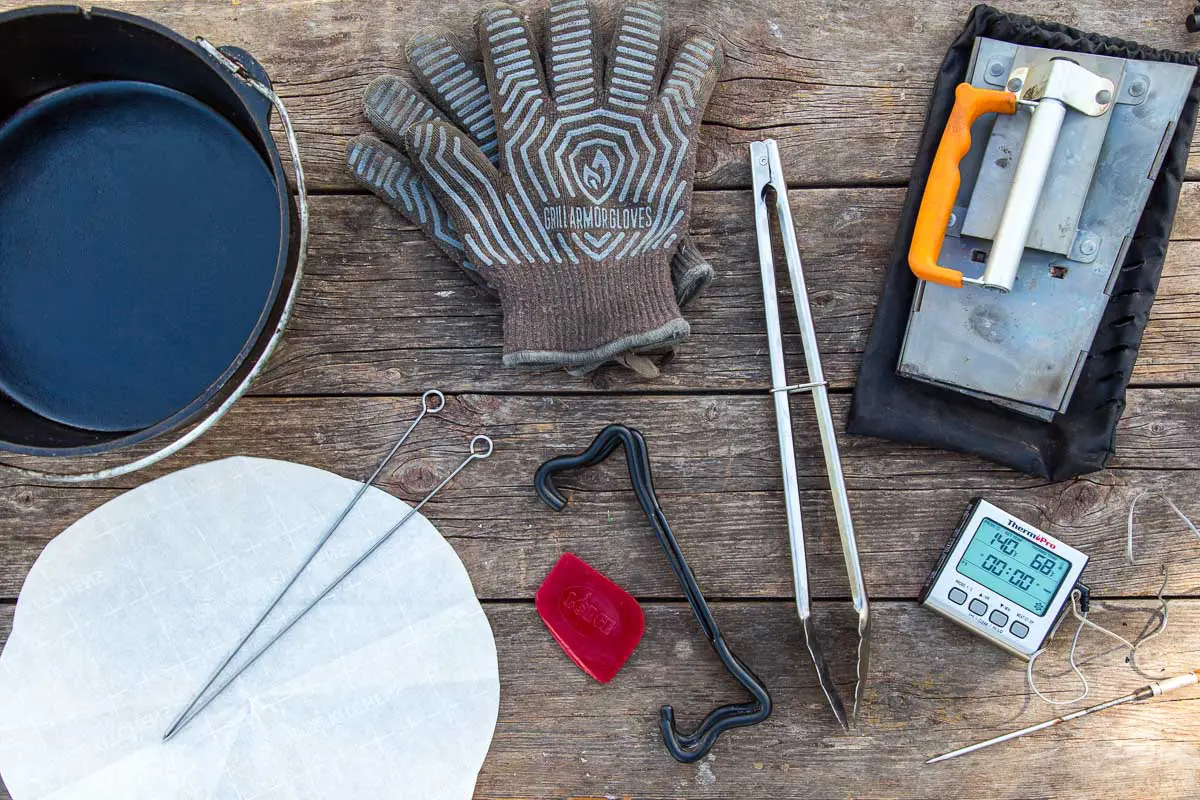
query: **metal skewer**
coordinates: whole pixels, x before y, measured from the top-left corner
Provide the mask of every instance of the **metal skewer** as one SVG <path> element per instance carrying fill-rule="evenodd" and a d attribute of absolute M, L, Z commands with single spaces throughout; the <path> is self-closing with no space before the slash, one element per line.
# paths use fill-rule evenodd
<path fill-rule="evenodd" d="M 304 617 L 407 523 L 428 502 L 473 461 L 489 458 L 493 451 L 493 442 L 489 437 L 480 435 L 471 440 L 469 455 L 442 481 L 400 519 L 396 524 L 380 537 L 349 566 L 332 581 L 311 601 L 291 618 L 283 628 L 272 637 L 191 712 L 170 728 L 164 736 L 162 741 L 168 741 L 194 719 L 243 673 L 284 636 Z"/>
<path fill-rule="evenodd" d="M 164 736 L 164 740 L 169 739 L 203 696 L 270 615 L 331 538 L 419 424 L 429 414 L 436 414 L 445 407 L 445 398 L 439 390 L 429 390 L 422 394 L 420 412 L 366 480 L 359 487 L 351 499 L 318 540 L 301 564 L 296 569 L 249 629 L 210 675 L 188 704 L 175 719 Z"/>
<path fill-rule="evenodd" d="M 164 741 L 169 739 L 203 696 L 256 632 L 324 547 L 332 536 L 349 515 L 362 497 L 378 477 L 418 425 L 429 414 L 436 414 L 444 408 L 445 400 L 443 393 L 437 390 L 423 392 L 421 411 L 367 479 L 360 486 L 352 498 L 323 534 L 305 559 L 297 568 L 252 626 L 216 668 L 188 704 L 175 719 L 164 736 Z M 431 399 L 436 401 L 436 406 L 430 404 Z"/>
<path fill-rule="evenodd" d="M 869 667 L 870 626 L 868 600 L 857 549 L 832 416 L 785 183 L 776 141 L 770 139 L 750 144 L 759 255 L 770 356 L 774 403 L 782 465 L 797 607 L 807 643 L 822 688 L 839 722 L 847 728 L 857 715 Z M 790 411 L 789 393 L 809 392 L 813 397 L 818 425 L 854 608 L 857 612 L 859 641 L 854 704 L 849 716 L 827 666 L 813 624 Z M 787 381 L 771 240 L 768 188 L 775 190 L 774 206 L 778 219 L 803 346 L 808 375 L 807 383 L 791 385 Z"/>
<path fill-rule="evenodd" d="M 285 626 L 252 655 L 249 659 L 221 684 L 188 715 L 170 729 L 164 736 L 163 741 L 168 741 L 194 719 L 243 673 L 284 636 L 305 616 L 396 533 L 430 500 L 456 477 L 471 462 L 488 458 L 493 450 L 493 442 L 489 437 L 480 435 L 472 439 L 468 456 L 440 483 L 402 517 L 396 524 L 380 537 L 347 568 L 321 591 L 314 599 L 292 617 Z"/>
<path fill-rule="evenodd" d="M 1060 725 L 1085 716 L 1125 704 L 1142 701 L 1197 684 L 1200 680 L 1200 668 L 1191 672 L 1161 681 L 1153 682 L 1128 695 L 1083 709 L 944 754 L 927 760 L 926 764 L 941 762 L 981 750 L 996 744 L 1016 739 L 1035 732 Z"/>

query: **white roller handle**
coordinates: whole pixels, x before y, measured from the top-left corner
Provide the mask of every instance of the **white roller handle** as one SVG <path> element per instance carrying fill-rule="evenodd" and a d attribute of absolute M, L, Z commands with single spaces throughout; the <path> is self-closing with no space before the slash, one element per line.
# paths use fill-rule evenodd
<path fill-rule="evenodd" d="M 1047 98 L 1039 102 L 1031 117 L 1025 141 L 1021 151 L 1011 187 L 1001 217 L 993 245 L 988 255 L 984 272 L 978 282 L 987 287 L 1007 292 L 1012 289 L 1051 163 L 1066 114 L 1066 106 L 1059 100 Z"/>
<path fill-rule="evenodd" d="M 1196 685 L 1200 682 L 1200 670 L 1159 681 L 1153 682 L 1150 686 L 1152 692 L 1155 697 L 1185 688 Z"/>

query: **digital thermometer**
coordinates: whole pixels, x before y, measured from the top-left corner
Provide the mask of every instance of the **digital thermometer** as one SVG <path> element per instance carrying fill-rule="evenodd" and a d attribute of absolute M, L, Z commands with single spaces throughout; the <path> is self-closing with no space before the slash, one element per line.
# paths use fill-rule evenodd
<path fill-rule="evenodd" d="M 978 497 L 970 505 L 918 598 L 923 605 L 1027 661 L 1051 635 L 1088 560 L 1088 556 Z"/>

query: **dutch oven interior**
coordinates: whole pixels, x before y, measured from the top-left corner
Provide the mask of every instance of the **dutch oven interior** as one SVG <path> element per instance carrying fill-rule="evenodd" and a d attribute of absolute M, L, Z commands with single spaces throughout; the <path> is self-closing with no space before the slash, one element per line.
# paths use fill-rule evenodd
<path fill-rule="evenodd" d="M 93 448 L 182 422 L 216 396 L 246 361 L 270 318 L 288 260 L 288 202 L 262 137 L 267 106 L 236 92 L 205 56 L 166 32 L 121 15 L 62 8 L 0 19 L 0 444 L 35 452 Z"/>

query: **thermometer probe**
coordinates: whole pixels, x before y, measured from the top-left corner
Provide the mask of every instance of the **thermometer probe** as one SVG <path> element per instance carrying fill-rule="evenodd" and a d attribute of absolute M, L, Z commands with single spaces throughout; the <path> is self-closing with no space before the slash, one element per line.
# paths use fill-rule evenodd
<path fill-rule="evenodd" d="M 924 763 L 929 764 L 947 760 L 983 749 L 993 745 L 1019 738 L 1029 734 L 1065 723 L 1094 713 L 1125 704 L 1146 700 L 1184 688 L 1196 685 L 1200 682 L 1200 669 L 1195 670 L 1169 679 L 1153 682 L 1128 695 L 1096 705 L 978 743 L 929 759 Z"/>

